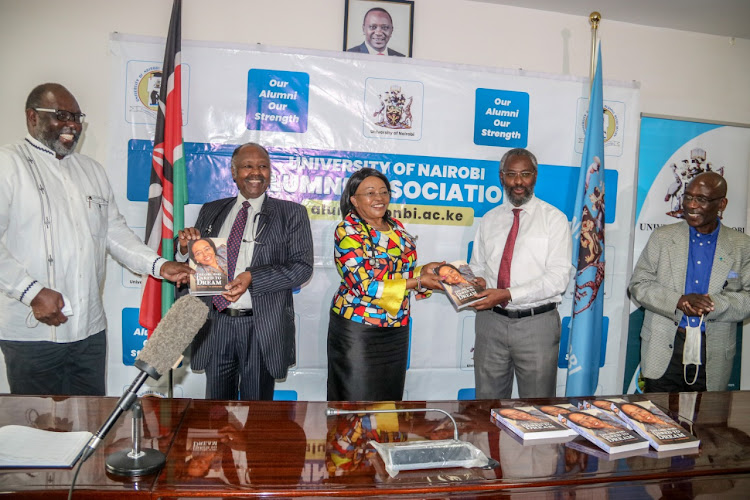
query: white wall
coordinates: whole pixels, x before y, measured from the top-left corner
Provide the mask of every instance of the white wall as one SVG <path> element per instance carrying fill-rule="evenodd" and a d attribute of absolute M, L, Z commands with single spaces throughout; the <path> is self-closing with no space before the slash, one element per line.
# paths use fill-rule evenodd
<path fill-rule="evenodd" d="M 0 143 L 12 142 L 25 133 L 23 103 L 32 86 L 45 81 L 60 81 L 76 95 L 89 121 L 81 151 L 101 161 L 105 158 L 107 117 L 110 77 L 107 43 L 109 32 L 166 37 L 172 0 L 69 0 L 60 3 L 49 0 L 0 0 L 0 105 L 4 115 L 0 123 Z M 750 124 L 750 39 L 736 39 L 733 45 L 729 38 L 608 21 L 606 11 L 599 31 L 603 42 L 605 80 L 640 81 L 642 112 Z M 588 77 L 590 32 L 588 12 L 573 16 L 466 0 L 415 0 L 414 56 L 421 59 L 511 68 Z M 344 0 L 183 0 L 183 38 L 334 50 L 342 48 Z"/>

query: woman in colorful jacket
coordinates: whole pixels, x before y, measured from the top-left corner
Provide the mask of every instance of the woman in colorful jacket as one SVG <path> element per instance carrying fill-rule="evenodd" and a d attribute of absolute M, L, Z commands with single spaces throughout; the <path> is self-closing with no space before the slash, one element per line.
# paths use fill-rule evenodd
<path fill-rule="evenodd" d="M 406 231 L 401 223 L 391 217 L 388 208 L 391 195 L 390 184 L 385 175 L 371 168 L 364 168 L 352 174 L 340 199 L 341 212 L 344 218 L 336 227 L 334 254 L 337 267 L 342 280 L 332 302 L 327 341 L 328 363 L 327 400 L 344 401 L 366 400 L 371 401 L 402 400 L 408 355 L 410 310 L 410 292 L 416 292 L 419 298 L 426 297 L 432 289 L 441 288 L 440 282 L 433 270 L 440 263 L 434 262 L 418 268 L 415 238 Z"/>

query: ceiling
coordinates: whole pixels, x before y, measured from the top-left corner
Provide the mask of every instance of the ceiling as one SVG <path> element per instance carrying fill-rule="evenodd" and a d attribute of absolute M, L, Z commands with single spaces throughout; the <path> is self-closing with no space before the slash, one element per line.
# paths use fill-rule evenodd
<path fill-rule="evenodd" d="M 665 28 L 738 38 L 750 39 L 750 0 L 479 0 L 485 2 L 582 16 L 586 16 L 595 10 L 601 13 L 603 21 L 610 20 L 648 26 Z"/>

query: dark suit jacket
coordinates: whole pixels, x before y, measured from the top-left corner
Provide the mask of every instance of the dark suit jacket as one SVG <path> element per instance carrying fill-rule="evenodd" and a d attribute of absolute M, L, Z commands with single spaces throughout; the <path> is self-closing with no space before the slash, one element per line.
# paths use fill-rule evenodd
<path fill-rule="evenodd" d="M 258 220 L 258 234 L 250 267 L 246 268 L 252 275 L 252 282 L 249 288 L 253 304 L 254 334 L 258 337 L 267 369 L 277 379 L 285 377 L 289 366 L 294 364 L 296 359 L 294 312 L 292 290 L 308 281 L 312 275 L 313 257 L 313 247 L 310 225 L 306 209 L 297 203 L 274 199 L 266 196 Z M 232 197 L 206 203 L 201 209 L 195 225 L 203 237 L 216 237 L 236 200 Z M 191 367 L 196 370 L 205 369 L 216 345 L 210 334 L 210 321 L 207 321 L 192 343 Z M 212 297 L 201 297 L 210 308 Z"/>
<path fill-rule="evenodd" d="M 346 51 L 348 52 L 365 53 L 369 53 L 368 49 L 364 41 L 362 44 L 351 48 Z M 388 56 L 394 56 L 405 57 L 404 54 L 398 52 L 390 48 L 386 47 Z"/>

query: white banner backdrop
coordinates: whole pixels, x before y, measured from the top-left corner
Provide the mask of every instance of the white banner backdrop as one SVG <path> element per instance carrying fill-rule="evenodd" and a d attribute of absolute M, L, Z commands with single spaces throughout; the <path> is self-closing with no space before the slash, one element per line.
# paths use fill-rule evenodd
<path fill-rule="evenodd" d="M 315 249 L 314 277 L 295 296 L 297 328 L 297 364 L 276 387 L 278 399 L 324 400 L 326 391 L 326 338 L 330 301 L 340 279 L 333 263 L 333 229 L 339 219 L 338 201 L 345 178 L 366 165 L 383 171 L 394 184 L 393 212 L 418 239 L 419 261 L 470 259 L 472 240 L 479 217 L 503 200 L 498 178 L 498 160 L 509 147 L 526 147 L 537 155 L 540 165 L 536 194 L 572 216 L 587 108 L 588 83 L 574 79 L 395 58 L 375 58 L 367 55 L 183 42 L 183 116 L 190 205 L 186 207 L 186 225 L 193 224 L 202 203 L 237 193 L 229 172 L 229 158 L 235 146 L 252 140 L 269 148 L 274 171 L 269 195 L 302 202 L 310 213 Z M 113 80 L 110 147 L 106 166 L 122 213 L 135 230 L 143 233 L 155 118 L 153 93 L 159 90 L 163 40 L 114 35 L 110 41 Z M 605 282 L 606 349 L 598 393 L 619 393 L 622 379 L 621 345 L 627 319 L 626 278 L 635 189 L 634 183 L 640 95 L 635 88 L 609 85 L 605 87 L 607 267 Z M 414 304 L 405 399 L 455 399 L 473 396 L 474 312 L 456 312 L 440 293 Z M 119 395 L 137 372 L 132 363 L 145 340 L 145 333 L 137 324 L 141 279 L 110 260 L 104 294 L 109 327 L 108 394 Z M 190 372 L 185 363 L 175 371 L 175 396 L 203 397 L 204 375 Z M 559 366 L 566 367 L 567 323 L 571 306 L 570 291 L 560 309 L 564 327 Z M 565 371 L 559 370 L 558 394 L 564 394 Z M 147 390 L 163 394 L 163 382 Z"/>
<path fill-rule="evenodd" d="M 727 194 L 728 204 L 722 218 L 722 224 L 742 232 L 746 231 L 746 218 L 748 175 L 750 167 L 750 128 L 713 123 L 654 117 L 643 117 L 641 121 L 640 145 L 633 262 L 634 266 L 654 229 L 663 225 L 675 223 L 682 220 L 682 197 L 688 184 L 696 175 L 708 171 L 718 172 L 727 179 L 728 189 Z M 644 313 L 631 302 L 630 330 L 626 361 L 623 366 L 626 384 L 620 390 L 629 393 L 638 391 L 637 380 L 639 374 L 640 352 L 639 336 Z M 739 375 L 735 373 L 729 383 L 729 389 L 739 389 Z M 739 349 L 735 364 L 740 362 Z M 750 366 L 750 360 L 745 360 L 743 365 Z"/>

